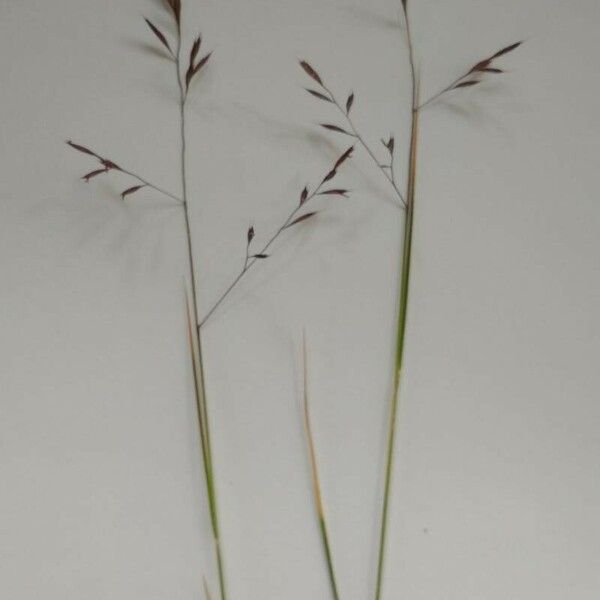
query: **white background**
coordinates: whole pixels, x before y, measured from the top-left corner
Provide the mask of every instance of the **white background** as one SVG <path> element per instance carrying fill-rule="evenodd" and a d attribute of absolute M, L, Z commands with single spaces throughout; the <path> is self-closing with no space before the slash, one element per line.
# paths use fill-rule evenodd
<path fill-rule="evenodd" d="M 389 600 L 593 600 L 600 594 L 600 308 L 598 163 L 600 10 L 597 0 L 412 0 L 413 28 L 425 97 L 498 48 L 523 37 L 527 44 L 501 62 L 510 73 L 429 108 L 423 115 L 413 278 L 384 599 Z M 114 174 L 86 184 L 79 179 L 94 163 L 63 145 L 72 137 L 179 194 L 177 108 L 172 65 L 149 50 L 157 44 L 143 22 L 143 14 L 168 28 L 161 0 L 0 0 L 0 596 L 13 600 L 199 600 L 203 573 L 216 590 L 202 485 L 185 337 L 183 284 L 185 252 L 181 213 L 161 196 L 145 190 L 123 204 L 117 196 L 131 182 Z M 310 492 L 300 408 L 299 345 L 303 326 L 307 333 L 314 426 L 337 570 L 344 600 L 372 598 L 379 491 L 390 374 L 401 217 L 380 174 L 360 150 L 338 182 L 354 190 L 350 199 L 318 200 L 319 217 L 284 236 L 269 259 L 246 278 L 203 330 L 229 595 L 232 600 L 321 600 L 329 596 Z M 306 95 L 298 58 L 308 58 L 340 97 L 355 90 L 355 123 L 374 147 L 392 131 L 398 136 L 398 177 L 403 178 L 409 95 L 405 46 L 395 0 L 187 0 L 184 26 L 188 45 L 199 29 L 214 56 L 192 93 L 189 109 L 190 185 L 201 307 L 208 307 L 241 266 L 247 226 L 255 224 L 258 242 L 265 240 L 293 206 L 303 185 L 319 179 L 348 141 L 320 131 L 317 123 L 335 118 L 329 106 Z"/>

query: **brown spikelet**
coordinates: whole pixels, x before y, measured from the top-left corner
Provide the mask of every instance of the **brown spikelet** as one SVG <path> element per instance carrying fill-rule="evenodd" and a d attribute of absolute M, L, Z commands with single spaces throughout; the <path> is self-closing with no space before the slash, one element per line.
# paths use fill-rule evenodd
<path fill-rule="evenodd" d="M 351 136 L 352 134 L 341 127 L 338 126 L 333 124 L 322 123 L 321 126 L 322 127 L 328 130 L 336 132 L 345 134 Z"/>
<path fill-rule="evenodd" d="M 100 161 L 104 167 L 108 170 L 116 170 L 120 171 L 121 169 L 117 164 L 110 160 L 109 159 L 101 158 Z"/>
<path fill-rule="evenodd" d="M 354 150 L 354 146 L 351 146 L 338 158 L 334 166 L 334 171 L 338 169 L 345 161 L 351 157 Z"/>
<path fill-rule="evenodd" d="M 199 71 L 207 62 L 210 58 L 212 54 L 212 50 L 202 58 L 195 67 L 194 70 L 194 75 L 199 72 Z"/>
<path fill-rule="evenodd" d="M 457 84 L 454 88 L 455 89 L 470 87 L 476 85 L 480 83 L 480 80 L 471 80 L 469 81 L 465 81 Z"/>
<path fill-rule="evenodd" d="M 201 59 L 194 67 L 191 63 L 186 74 L 186 88 L 189 88 L 190 83 L 197 74 L 209 60 L 213 52 L 210 52 Z"/>
<path fill-rule="evenodd" d="M 323 83 L 319 75 L 313 67 L 305 60 L 301 60 L 300 63 L 301 66 L 306 73 L 320 85 L 323 86 Z"/>
<path fill-rule="evenodd" d="M 348 196 L 348 190 L 344 189 L 329 189 L 318 193 L 320 194 L 318 195 L 338 195 L 346 197 Z"/>
<path fill-rule="evenodd" d="M 333 102 L 333 100 L 332 100 L 324 94 L 315 90 L 313 90 L 309 88 L 305 88 L 308 93 L 319 99 L 329 102 Z"/>
<path fill-rule="evenodd" d="M 477 71 L 481 71 L 488 67 L 493 59 L 489 58 L 476 63 L 473 67 L 472 67 L 470 72 L 472 73 Z"/>
<path fill-rule="evenodd" d="M 318 213 L 315 210 L 314 212 L 310 212 L 303 215 L 295 219 L 290 223 L 285 227 L 287 228 L 300 223 L 314 216 L 314 215 Z"/>
<path fill-rule="evenodd" d="M 174 15 L 176 21 L 178 25 L 180 24 L 181 14 L 181 1 L 179 0 L 166 0 L 166 2 L 169 7 L 172 11 Z"/>
<path fill-rule="evenodd" d="M 173 52 L 166 38 L 162 32 L 148 19 L 144 18 L 148 26 L 158 39 L 169 52 L 172 56 Z"/>
<path fill-rule="evenodd" d="M 194 42 L 191 49 L 189 62 L 190 66 L 194 65 L 199 51 L 201 46 L 201 36 L 198 36 Z"/>
<path fill-rule="evenodd" d="M 70 140 L 69 139 L 66 143 L 71 147 L 78 151 L 92 156 L 96 158 L 100 158 L 96 153 L 89 149 L 79 144 L 75 143 Z"/>
<path fill-rule="evenodd" d="M 329 181 L 335 177 L 337 173 L 337 169 L 334 167 L 324 178 L 322 182 L 323 183 L 325 183 Z"/>
<path fill-rule="evenodd" d="M 391 135 L 387 141 L 386 141 L 382 139 L 382 144 L 386 147 L 390 154 L 391 155 L 395 154 L 394 153 L 395 143 L 395 138 Z"/>
<path fill-rule="evenodd" d="M 346 114 L 349 114 L 351 109 L 354 102 L 354 93 L 350 93 L 350 94 L 347 99 L 346 106 Z"/>
<path fill-rule="evenodd" d="M 107 171 L 109 170 L 105 168 L 103 169 L 99 169 L 88 173 L 81 178 L 87 182 L 88 182 L 93 178 L 101 174 L 109 172 Z"/>
<path fill-rule="evenodd" d="M 520 46 L 522 45 L 523 41 L 519 41 L 519 42 L 514 43 L 507 46 L 503 48 L 497 52 L 493 55 L 492 54 L 491 60 L 498 58 L 516 49 Z"/>
<path fill-rule="evenodd" d="M 305 204 L 303 203 L 307 200 L 308 194 L 308 188 L 306 187 L 304 187 L 301 193 L 300 198 L 300 205 Z"/>
<path fill-rule="evenodd" d="M 248 229 L 247 236 L 247 242 L 249 246 L 255 235 L 255 231 L 253 226 L 252 226 Z"/>
<path fill-rule="evenodd" d="M 144 187 L 146 186 L 142 185 L 137 185 L 124 190 L 121 194 L 121 196 L 123 200 L 128 196 L 138 191 Z"/>

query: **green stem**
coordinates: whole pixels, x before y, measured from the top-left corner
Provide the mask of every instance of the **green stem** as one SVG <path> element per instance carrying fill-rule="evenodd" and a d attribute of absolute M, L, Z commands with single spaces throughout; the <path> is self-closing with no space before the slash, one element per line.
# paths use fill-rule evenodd
<path fill-rule="evenodd" d="M 396 434 L 396 425 L 398 413 L 400 385 L 404 352 L 410 279 L 413 233 L 414 205 L 416 184 L 419 111 L 418 88 L 410 26 L 405 4 L 403 2 L 406 25 L 412 84 L 411 128 L 406 199 L 406 213 L 404 223 L 404 239 L 400 264 L 400 285 L 397 309 L 397 326 L 393 383 L 390 404 L 384 483 L 379 540 L 375 600 L 381 600 L 388 522 L 389 504 L 392 480 Z"/>
<path fill-rule="evenodd" d="M 304 417 L 309 459 L 311 474 L 311 481 L 321 540 L 326 561 L 327 571 L 333 600 L 340 600 L 335 571 L 331 546 L 328 531 L 320 484 L 314 440 L 311 423 L 310 414 L 308 384 L 308 373 L 306 353 L 306 344 L 304 334 L 303 337 L 303 383 L 304 405 Z"/>
<path fill-rule="evenodd" d="M 196 279 L 189 204 L 188 201 L 186 163 L 186 113 L 185 108 L 187 96 L 187 91 L 181 76 L 181 63 L 182 41 L 181 27 L 178 21 L 178 28 L 177 51 L 175 63 L 177 80 L 180 92 L 179 106 L 180 110 L 180 130 L 181 150 L 180 163 L 181 167 L 182 199 L 188 260 L 191 300 L 191 310 L 194 325 L 190 332 L 198 426 L 211 524 L 217 564 L 221 600 L 226 600 L 226 593 L 224 567 L 220 543 L 220 537 L 212 451 L 203 363 L 201 338 L 198 326 L 199 316 Z"/>
<path fill-rule="evenodd" d="M 324 518 L 319 518 L 319 524 L 323 546 L 327 564 L 328 574 L 333 600 L 339 600 L 340 596 L 338 591 L 335 573 L 327 528 L 326 523 Z"/>

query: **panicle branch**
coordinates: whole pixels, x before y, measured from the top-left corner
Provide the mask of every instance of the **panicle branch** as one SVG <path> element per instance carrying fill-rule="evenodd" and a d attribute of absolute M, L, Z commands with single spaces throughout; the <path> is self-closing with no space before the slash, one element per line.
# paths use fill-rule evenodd
<path fill-rule="evenodd" d="M 402 208 L 406 207 L 405 199 L 396 178 L 393 164 L 394 160 L 393 151 L 394 147 L 392 135 L 390 138 L 391 142 L 383 142 L 389 152 L 389 162 L 383 162 L 378 158 L 361 133 L 357 129 L 351 116 L 351 111 L 355 101 L 355 92 L 350 92 L 343 104 L 336 97 L 315 69 L 306 60 L 301 60 L 300 65 L 306 74 L 318 85 L 319 89 L 305 88 L 307 92 L 317 99 L 327 102 L 335 106 L 345 122 L 344 127 L 334 123 L 320 123 L 321 127 L 329 131 L 346 135 L 355 138 L 391 185 L 397 197 Z"/>
<path fill-rule="evenodd" d="M 137 192 L 143 188 L 148 187 L 182 204 L 182 200 L 175 195 L 152 183 L 141 176 L 133 172 L 118 165 L 111 160 L 100 155 L 87 147 L 69 140 L 66 143 L 72 148 L 84 154 L 94 157 L 103 167 L 85 174 L 82 178 L 87 182 L 98 175 L 105 174 L 111 171 L 116 171 L 125 174 L 135 179 L 140 183 L 124 190 L 121 194 L 123 201 L 127 197 Z"/>
<path fill-rule="evenodd" d="M 503 56 L 515 50 L 522 45 L 523 41 L 519 41 L 504 47 L 485 59 L 479 61 L 472 66 L 465 72 L 445 87 L 418 106 L 419 111 L 429 105 L 442 96 L 451 91 L 472 87 L 482 82 L 482 78 L 487 74 L 500 74 L 505 73 L 503 69 L 494 66 L 494 61 Z"/>
<path fill-rule="evenodd" d="M 266 259 L 270 256 L 268 252 L 273 243 L 288 229 L 310 219 L 316 215 L 319 211 L 302 212 L 307 203 L 317 196 L 335 196 L 348 197 L 349 190 L 342 188 L 325 186 L 336 177 L 341 166 L 351 157 L 355 146 L 351 146 L 339 156 L 333 165 L 315 186 L 311 192 L 306 185 L 302 190 L 297 203 L 280 226 L 275 231 L 264 245 L 258 250 L 251 250 L 251 246 L 255 236 L 255 229 L 253 225 L 246 232 L 246 250 L 244 263 L 240 271 L 202 319 L 199 324 L 199 328 L 205 324 L 230 293 L 257 261 Z"/>

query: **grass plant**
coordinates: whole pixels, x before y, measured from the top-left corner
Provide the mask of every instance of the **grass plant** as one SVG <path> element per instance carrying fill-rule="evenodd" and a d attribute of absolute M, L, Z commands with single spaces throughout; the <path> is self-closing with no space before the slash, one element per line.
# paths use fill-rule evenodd
<path fill-rule="evenodd" d="M 381 140 L 385 151 L 385 158 L 380 158 L 357 127 L 351 113 L 356 98 L 353 91 L 341 102 L 314 67 L 305 60 L 300 61 L 300 66 L 316 85 L 306 90 L 315 98 L 333 106 L 342 121 L 321 123 L 321 127 L 328 131 L 352 138 L 366 153 L 389 184 L 398 206 L 402 213 L 400 228 L 403 241 L 399 260 L 397 301 L 395 309 L 396 325 L 392 382 L 387 423 L 387 438 L 385 444 L 385 461 L 378 537 L 375 579 L 374 600 L 381 600 L 383 589 L 383 579 L 388 537 L 389 512 L 396 446 L 396 435 L 401 383 L 406 343 L 406 329 L 410 296 L 414 221 L 417 180 L 417 166 L 419 151 L 419 124 L 422 112 L 445 95 L 477 86 L 486 76 L 496 76 L 503 73 L 502 69 L 496 66 L 496 61 L 519 47 L 522 42 L 513 43 L 475 63 L 460 75 L 424 101 L 420 100 L 420 86 L 409 14 L 408 0 L 400 0 L 401 21 L 400 26 L 405 32 L 410 78 L 410 121 L 408 129 L 408 158 L 404 186 L 399 182 L 395 165 L 395 153 L 396 143 L 394 135 Z"/>
<path fill-rule="evenodd" d="M 209 407 L 206 391 L 201 329 L 225 299 L 255 265 L 268 257 L 274 243 L 289 229 L 311 219 L 317 214 L 318 210 L 306 210 L 311 200 L 317 197 L 348 196 L 348 190 L 332 186 L 340 168 L 352 155 L 353 147 L 347 148 L 326 171 L 311 188 L 304 187 L 279 227 L 255 250 L 255 227 L 251 226 L 246 233 L 246 251 L 242 267 L 211 307 L 201 316 L 199 305 L 197 273 L 192 222 L 192 212 L 196 206 L 191 200 L 188 188 L 187 167 L 188 156 L 187 145 L 188 126 L 187 121 L 187 102 L 195 83 L 211 58 L 213 52 L 201 53 L 203 42 L 201 34 L 196 36 L 188 49 L 185 48 L 183 25 L 184 14 L 181 0 L 162 0 L 171 20 L 171 32 L 165 32 L 146 17 L 145 23 L 173 67 L 174 80 L 178 94 L 178 111 L 179 149 L 177 160 L 180 177 L 181 194 L 177 195 L 154 183 L 151 177 L 143 176 L 88 147 L 70 140 L 66 142 L 71 148 L 93 159 L 98 166 L 81 177 L 86 182 L 112 172 L 131 178 L 131 184 L 120 193 L 121 201 L 127 202 L 141 194 L 143 190 L 152 190 L 181 207 L 186 253 L 186 312 L 188 339 L 193 380 L 200 448 L 219 585 L 219 600 L 228 600 L 216 485 L 215 469 L 210 430 Z M 208 586 L 204 580 L 205 595 L 209 597 Z"/>

